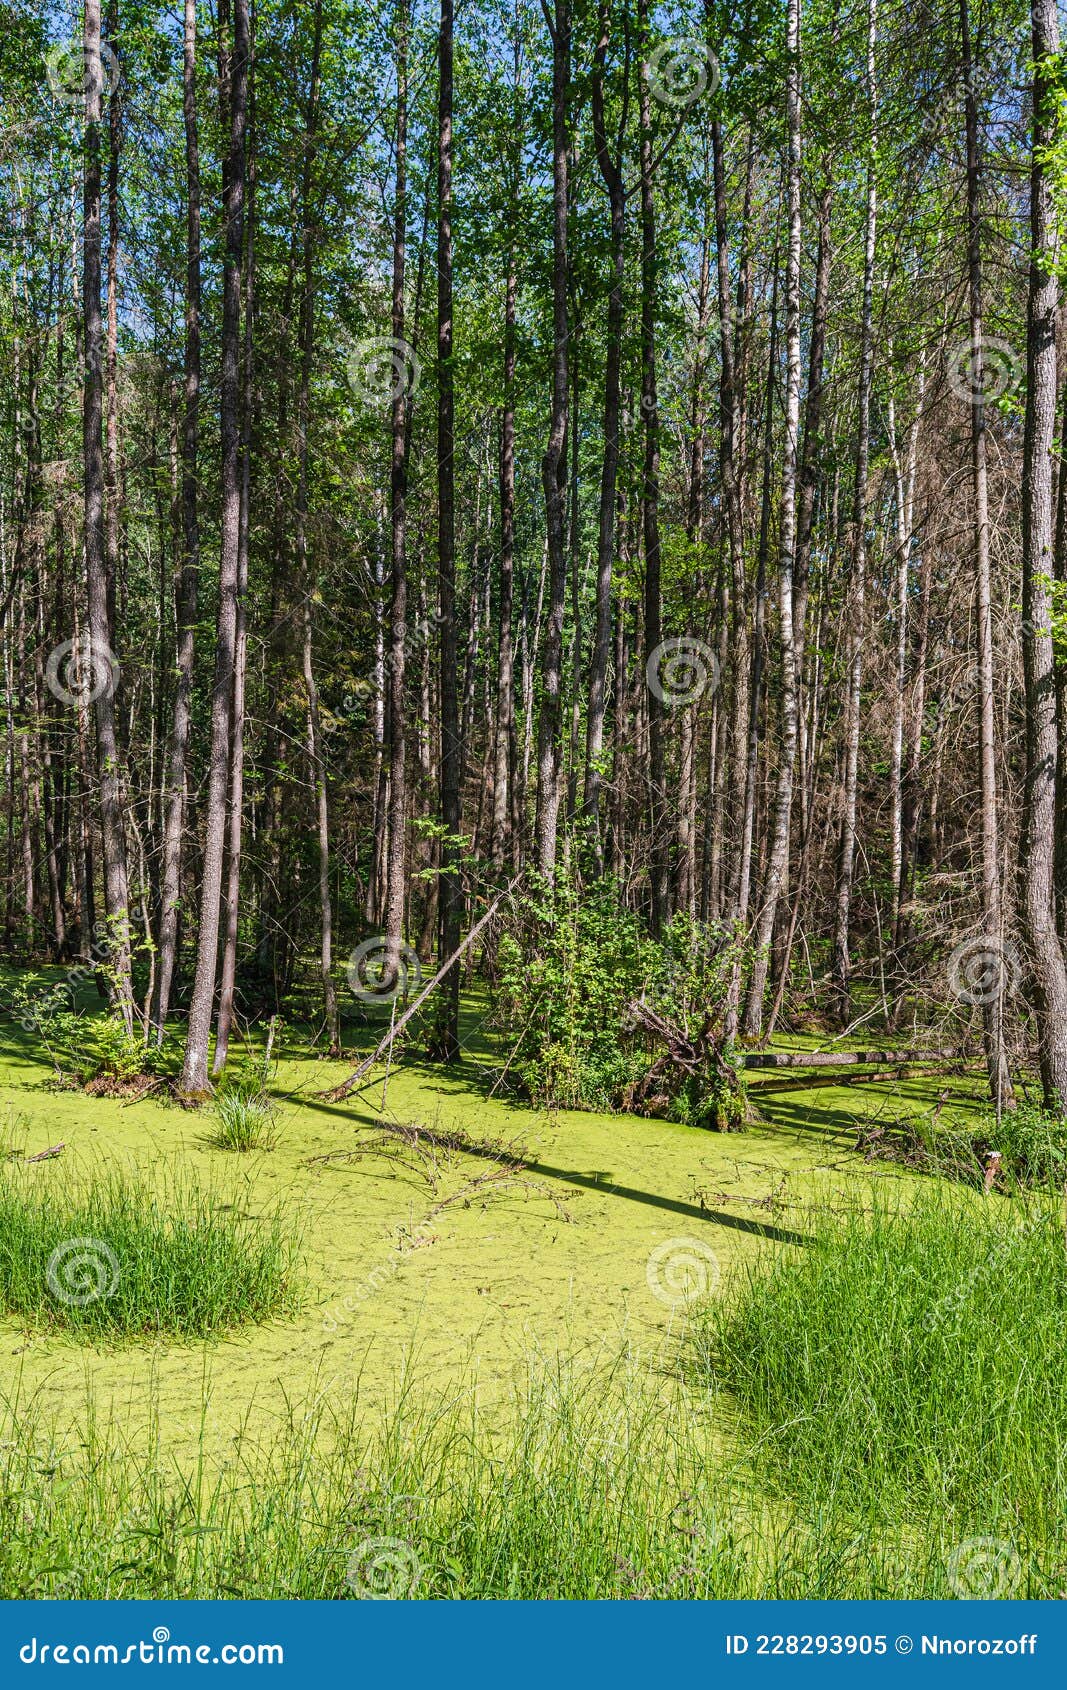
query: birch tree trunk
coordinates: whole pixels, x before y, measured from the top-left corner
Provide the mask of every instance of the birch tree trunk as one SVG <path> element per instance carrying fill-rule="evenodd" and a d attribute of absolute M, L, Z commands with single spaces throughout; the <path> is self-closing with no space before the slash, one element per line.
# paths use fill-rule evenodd
<path fill-rule="evenodd" d="M 1030 261 L 1027 324 L 1027 374 L 1023 480 L 1023 649 L 1026 716 L 1026 754 L 1021 861 L 1023 923 L 1032 967 L 1040 1072 L 1046 1108 L 1067 1114 L 1067 968 L 1056 928 L 1054 898 L 1057 738 L 1054 661 L 1048 584 L 1053 570 L 1053 504 L 1052 467 L 1057 387 L 1056 320 L 1058 297 L 1053 166 L 1049 155 L 1057 128 L 1059 70 L 1054 61 L 1060 46 L 1056 0 L 1035 0 L 1032 8 L 1033 120 L 1030 195 Z"/>
<path fill-rule="evenodd" d="M 229 780 L 230 718 L 236 645 L 240 515 L 240 431 L 239 376 L 241 277 L 244 225 L 245 154 L 248 64 L 250 49 L 248 0 L 234 0 L 232 55 L 229 62 L 230 152 L 224 179 L 224 214 L 225 230 L 220 401 L 222 465 L 221 484 L 221 543 L 215 667 L 211 699 L 211 728 L 196 963 L 181 1090 L 194 1099 L 209 1092 L 208 1051 L 215 989 Z"/>
<path fill-rule="evenodd" d="M 779 901 L 788 866 L 791 809 L 797 744 L 797 673 L 794 634 L 794 578 L 801 374 L 800 315 L 801 215 L 801 81 L 800 0 L 789 0 L 787 31 L 786 112 L 788 144 L 787 197 L 788 226 L 785 275 L 786 388 L 779 539 L 779 630 L 781 661 L 781 734 L 773 826 L 744 1019 L 744 1033 L 757 1037 L 762 1031 L 770 947 Z"/>

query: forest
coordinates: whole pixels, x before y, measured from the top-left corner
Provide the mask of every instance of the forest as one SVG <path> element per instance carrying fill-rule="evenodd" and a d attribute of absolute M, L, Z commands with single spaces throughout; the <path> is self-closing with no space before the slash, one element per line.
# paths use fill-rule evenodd
<path fill-rule="evenodd" d="M 709 1596 L 1054 1595 L 1066 1576 L 1067 992 L 1067 89 L 1057 0 L 383 0 L 5 0 L 0 45 L 0 626 L 4 744 L 0 824 L 0 1332 L 19 1341 L 0 1371 L 1 1480 L 38 1521 L 0 1546 L 0 1595 Z M 92 1440 L 123 1455 L 105 1481 Z"/>

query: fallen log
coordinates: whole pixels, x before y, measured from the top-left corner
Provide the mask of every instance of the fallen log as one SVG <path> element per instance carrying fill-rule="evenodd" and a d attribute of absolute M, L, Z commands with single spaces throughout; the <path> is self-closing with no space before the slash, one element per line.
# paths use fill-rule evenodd
<path fill-rule="evenodd" d="M 892 1051 L 865 1050 L 861 1051 L 839 1051 L 738 1052 L 745 1069 L 800 1068 L 812 1067 L 825 1068 L 880 1064 L 901 1066 L 913 1063 L 938 1064 L 960 1061 L 962 1054 L 953 1050 L 936 1051 L 922 1050 Z"/>
<path fill-rule="evenodd" d="M 847 1071 L 839 1074 L 832 1070 L 778 1078 L 770 1070 L 768 1080 L 754 1086 L 750 1095 L 755 1099 L 774 1096 L 786 1092 L 808 1090 L 832 1086 L 842 1087 L 944 1076 L 947 1064 L 943 1061 L 930 1065 L 907 1065 L 871 1070 Z M 967 1065 L 961 1060 L 950 1065 L 960 1073 L 980 1074 L 985 1072 L 984 1068 L 975 1063 Z"/>

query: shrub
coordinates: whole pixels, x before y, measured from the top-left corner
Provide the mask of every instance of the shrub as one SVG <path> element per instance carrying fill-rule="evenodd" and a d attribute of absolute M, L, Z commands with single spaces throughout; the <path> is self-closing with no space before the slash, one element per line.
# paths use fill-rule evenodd
<path fill-rule="evenodd" d="M 140 1032 L 129 1032 L 115 1013 L 87 1014 L 72 1007 L 72 987 L 62 982 L 37 991 L 31 982 L 21 982 L 14 992 L 14 1003 L 22 1028 L 40 1038 L 57 1074 L 77 1078 L 83 1085 L 101 1077 L 125 1082 L 145 1074 L 166 1074 L 173 1069 L 174 1059 L 169 1047 L 148 1046 Z"/>
<path fill-rule="evenodd" d="M 911 1167 L 977 1186 L 984 1185 L 992 1153 L 1001 1157 L 995 1183 L 1008 1189 L 1045 1188 L 1062 1191 L 1067 1175 L 1067 1119 L 1048 1114 L 1040 1105 L 1021 1098 L 1015 1108 L 1003 1110 L 999 1121 L 990 1107 L 973 1120 L 942 1124 L 924 1115 L 892 1122 L 861 1135 L 861 1145 L 873 1157 L 898 1161 Z"/>
<path fill-rule="evenodd" d="M 992 1110 L 986 1112 L 975 1135 L 975 1147 L 982 1159 L 992 1150 L 1000 1151 L 1004 1171 L 1009 1178 L 1023 1184 L 1049 1186 L 1062 1189 L 1067 1171 L 1067 1119 L 1050 1115 L 1040 1105 L 1021 1098 L 1014 1109 L 1003 1110 L 999 1123 Z"/>
<path fill-rule="evenodd" d="M 298 1232 L 282 1213 L 251 1218 L 235 1203 L 183 1176 L 161 1191 L 120 1173 L 95 1174 L 79 1186 L 69 1179 L 56 1185 L 53 1171 L 0 1168 L 0 1308 L 38 1326 L 63 1329 L 84 1337 L 133 1337 L 155 1333 L 197 1338 L 295 1309 L 299 1301 L 296 1271 Z"/>
<path fill-rule="evenodd" d="M 635 1068 L 632 1060 L 620 1046 L 624 1006 L 641 988 L 643 977 L 643 939 L 636 916 L 621 904 L 618 887 L 606 878 L 581 889 L 575 875 L 561 868 L 556 882 L 534 881 L 509 931 L 502 936 L 498 950 L 499 984 L 494 1014 L 523 1085 L 537 1101 L 567 1107 L 607 1107 Z"/>
<path fill-rule="evenodd" d="M 745 1124 L 744 1080 L 730 1050 L 722 1051 L 723 1062 L 702 1059 L 696 1072 L 649 1070 L 658 1053 L 644 1029 L 627 1022 L 626 1008 L 638 997 L 686 1038 L 697 1040 L 718 1021 L 728 982 L 739 953 L 720 930 L 676 914 L 659 941 L 653 941 L 623 901 L 618 885 L 606 878 L 581 887 L 573 869 L 561 868 L 556 884 L 537 883 L 499 944 L 496 1022 L 504 1033 L 510 1059 L 528 1093 L 542 1104 L 568 1107 L 635 1108 L 646 1091 L 656 1090 L 655 1112 L 684 1123 L 729 1130 Z"/>

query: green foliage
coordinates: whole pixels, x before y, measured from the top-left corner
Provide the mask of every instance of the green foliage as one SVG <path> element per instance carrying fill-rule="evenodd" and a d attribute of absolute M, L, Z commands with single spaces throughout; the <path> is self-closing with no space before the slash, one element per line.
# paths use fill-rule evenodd
<path fill-rule="evenodd" d="M 101 1077 L 120 1081 L 133 1079 L 145 1074 L 166 1074 L 173 1066 L 173 1054 L 169 1047 L 147 1046 L 141 1033 L 128 1032 L 117 1014 L 88 1015 L 72 1007 L 72 989 L 66 982 L 39 989 L 31 981 L 20 981 L 13 990 L 13 1003 L 23 1029 L 38 1036 L 59 1075 L 76 1078 L 84 1084 Z"/>
<path fill-rule="evenodd" d="M 638 919 L 624 907 L 616 883 L 605 878 L 582 889 L 575 874 L 561 870 L 555 883 L 533 881 L 507 932 L 501 938 L 498 955 L 499 983 L 494 1014 L 520 1079 L 532 1098 L 563 1107 L 609 1107 L 618 1090 L 641 1069 L 620 1044 L 625 1004 L 642 988 L 644 945 Z"/>
<path fill-rule="evenodd" d="M 701 1372 L 731 1389 L 757 1434 L 759 1476 L 812 1509 L 845 1510 L 853 1520 L 966 1539 L 998 1537 L 1045 1557 L 1056 1543 L 1061 1554 L 1067 1506 L 1067 1393 L 1067 1278 L 1061 1205 L 1042 1198 L 1019 1215 L 1016 1205 L 939 1186 L 924 1188 L 906 1208 L 877 1195 L 870 1214 L 826 1215 L 803 1251 L 763 1259 L 745 1271 L 732 1294 L 710 1309 L 701 1350 Z"/>
<path fill-rule="evenodd" d="M 972 1185 L 984 1186 L 993 1153 L 1001 1157 L 994 1180 L 998 1187 L 1011 1190 L 1037 1188 L 1062 1191 L 1067 1173 L 1067 1119 L 1048 1114 L 1040 1104 L 1019 1098 L 1014 1108 L 1003 1109 L 999 1122 L 993 1109 L 987 1106 L 976 1118 L 942 1124 L 925 1115 L 905 1119 L 880 1130 L 867 1146 L 874 1155 Z"/>
<path fill-rule="evenodd" d="M 646 1074 L 655 1055 L 644 1032 L 627 1024 L 627 1007 L 638 998 L 686 1036 L 695 1040 L 716 1019 L 737 953 L 718 929 L 706 927 L 684 914 L 675 914 L 658 943 L 649 937 L 611 879 L 598 879 L 582 887 L 574 870 L 561 870 L 555 884 L 537 882 L 499 943 L 499 987 L 494 1015 L 524 1088 L 539 1102 L 562 1107 L 619 1108 Z M 681 1122 L 730 1130 L 745 1124 L 745 1090 L 740 1068 L 731 1051 L 724 1052 L 725 1071 L 709 1061 L 670 1092 L 669 1117 Z"/>
<path fill-rule="evenodd" d="M 1003 1110 L 999 1122 L 991 1109 L 986 1112 L 972 1136 L 972 1145 L 984 1162 L 987 1151 L 997 1150 L 1002 1156 L 1002 1171 L 1010 1182 L 1030 1186 L 1050 1186 L 1054 1189 L 1062 1189 L 1067 1171 L 1067 1118 L 1050 1116 L 1038 1103 L 1020 1099 L 1014 1108 Z"/>
<path fill-rule="evenodd" d="M 30 1173 L 0 1168 L 0 1308 L 34 1326 L 59 1328 L 82 1338 L 135 1337 L 160 1333 L 191 1339 L 291 1311 L 299 1302 L 295 1272 L 298 1238 L 292 1222 L 279 1213 L 251 1218 L 236 1203 L 184 1176 L 160 1191 L 137 1178 L 118 1173 L 96 1174 L 82 1184 L 37 1168 Z"/>

